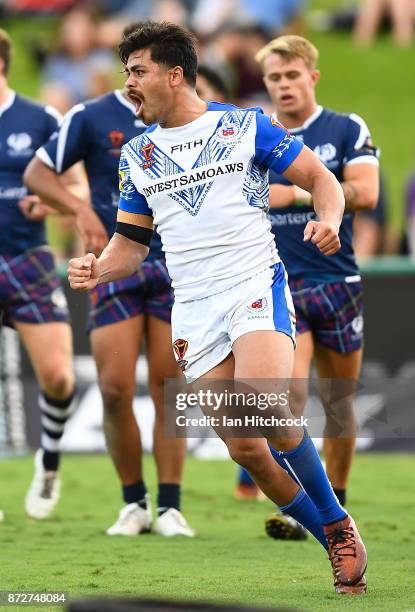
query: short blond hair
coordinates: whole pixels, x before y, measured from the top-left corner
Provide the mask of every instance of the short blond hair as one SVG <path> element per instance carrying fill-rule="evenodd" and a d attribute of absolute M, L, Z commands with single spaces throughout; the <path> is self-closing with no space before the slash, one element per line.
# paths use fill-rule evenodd
<path fill-rule="evenodd" d="M 316 47 L 309 41 L 302 37 L 294 35 L 287 35 L 275 38 L 256 53 L 255 58 L 263 68 L 264 60 L 272 53 L 278 54 L 287 61 L 299 58 L 304 61 L 308 69 L 315 70 L 318 63 L 319 53 Z"/>

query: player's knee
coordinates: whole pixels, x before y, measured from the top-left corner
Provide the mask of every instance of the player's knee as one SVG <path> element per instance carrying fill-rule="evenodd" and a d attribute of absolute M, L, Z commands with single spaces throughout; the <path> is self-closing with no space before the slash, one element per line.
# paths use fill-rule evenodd
<path fill-rule="evenodd" d="M 164 398 L 164 378 L 157 376 L 149 376 L 149 389 L 151 396 L 155 402 L 160 399 Z"/>
<path fill-rule="evenodd" d="M 126 385 L 122 380 L 111 378 L 101 378 L 99 384 L 103 400 L 104 410 L 104 416 L 110 416 L 124 411 L 126 406 L 132 407 L 132 402 L 134 393 L 134 389 L 130 385 Z"/>
<path fill-rule="evenodd" d="M 43 373 L 43 379 L 42 386 L 43 390 L 47 395 L 63 401 L 72 394 L 74 389 L 74 378 L 72 372 L 62 369 L 52 368 L 47 372 Z"/>
<path fill-rule="evenodd" d="M 294 384 L 290 388 L 290 409 L 292 414 L 297 417 L 303 415 L 308 396 L 308 389 L 301 379 Z"/>
<path fill-rule="evenodd" d="M 255 439 L 249 440 L 232 439 L 227 441 L 228 450 L 232 459 L 241 466 L 249 470 L 255 467 L 260 461 L 263 454 L 263 450 L 262 448 Z"/>

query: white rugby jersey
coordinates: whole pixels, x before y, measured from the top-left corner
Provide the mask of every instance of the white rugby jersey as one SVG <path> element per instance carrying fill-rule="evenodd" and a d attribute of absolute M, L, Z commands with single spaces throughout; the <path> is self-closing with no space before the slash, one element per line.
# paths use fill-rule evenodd
<path fill-rule="evenodd" d="M 151 215 L 161 237 L 167 266 L 177 302 L 182 302 L 204 298 L 227 289 L 280 261 L 267 215 L 269 190 L 268 181 L 268 168 L 281 175 L 300 153 L 303 144 L 276 122 L 265 116 L 260 109 L 241 109 L 231 105 L 209 102 L 207 112 L 188 124 L 173 128 L 165 128 L 155 125 L 123 146 L 120 162 L 120 210 L 134 213 Z"/>

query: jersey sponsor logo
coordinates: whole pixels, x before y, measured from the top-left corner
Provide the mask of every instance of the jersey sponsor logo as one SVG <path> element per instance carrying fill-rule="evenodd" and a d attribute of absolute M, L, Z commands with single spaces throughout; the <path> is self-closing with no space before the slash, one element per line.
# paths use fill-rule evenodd
<path fill-rule="evenodd" d="M 173 349 L 176 356 L 176 360 L 179 367 L 184 371 L 188 364 L 188 360 L 184 359 L 186 353 L 188 349 L 188 341 L 183 339 L 176 339 L 173 344 Z"/>
<path fill-rule="evenodd" d="M 268 305 L 267 300 L 265 297 L 255 301 L 251 304 L 247 306 L 247 309 L 251 312 L 258 313 L 262 312 L 267 309 Z"/>
<path fill-rule="evenodd" d="M 236 124 L 232 123 L 224 123 L 218 127 L 216 131 L 216 135 L 219 139 L 224 140 L 233 140 L 238 136 L 239 132 L 239 128 Z"/>
<path fill-rule="evenodd" d="M 315 212 L 297 212 L 299 213 L 276 214 L 275 213 L 270 215 L 270 220 L 273 227 L 276 226 L 280 227 L 286 225 L 306 225 L 309 221 L 314 220 L 316 216 Z"/>
<path fill-rule="evenodd" d="M 152 155 L 155 148 L 155 144 L 153 143 L 148 143 L 140 149 L 140 151 L 144 157 L 145 161 L 142 165 L 142 169 L 146 169 L 150 168 L 153 164 Z"/>
<path fill-rule="evenodd" d="M 185 173 L 180 176 L 147 186 L 143 188 L 145 197 L 150 197 L 163 192 L 176 192 L 188 187 L 207 182 L 221 175 L 243 172 L 244 168 L 243 162 L 238 162 L 212 166 L 206 169 L 196 169 L 189 172 Z"/>
<path fill-rule="evenodd" d="M 23 186 L 15 187 L 4 187 L 0 186 L 0 200 L 19 200 L 26 196 L 28 192 L 27 188 Z"/>
<path fill-rule="evenodd" d="M 33 150 L 31 147 L 32 143 L 32 139 L 30 135 L 25 132 L 20 133 L 11 133 L 7 139 L 7 143 L 9 147 L 9 155 L 15 157 L 20 156 L 24 157 L 29 156 L 33 154 Z"/>
<path fill-rule="evenodd" d="M 314 148 L 314 152 L 319 159 L 325 164 L 335 159 L 337 154 L 337 150 L 335 146 L 331 143 L 326 143 L 328 144 L 319 145 Z"/>
<path fill-rule="evenodd" d="M 107 134 L 111 144 L 109 151 L 110 155 L 118 156 L 120 155 L 121 147 L 125 139 L 125 135 L 122 131 L 118 130 L 113 130 Z"/>
<path fill-rule="evenodd" d="M 203 139 L 198 139 L 200 140 L 190 141 L 185 143 L 181 143 L 176 145 L 171 146 L 171 153 L 177 152 L 188 151 L 196 148 L 203 145 Z"/>

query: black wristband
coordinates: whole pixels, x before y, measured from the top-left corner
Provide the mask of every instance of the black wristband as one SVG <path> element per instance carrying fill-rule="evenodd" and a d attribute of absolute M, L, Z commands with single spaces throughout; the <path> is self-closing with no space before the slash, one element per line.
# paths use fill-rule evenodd
<path fill-rule="evenodd" d="M 153 235 L 153 230 L 148 228 L 127 223 L 117 221 L 116 225 L 115 232 L 120 234 L 131 240 L 141 244 L 145 246 L 149 246 Z"/>

